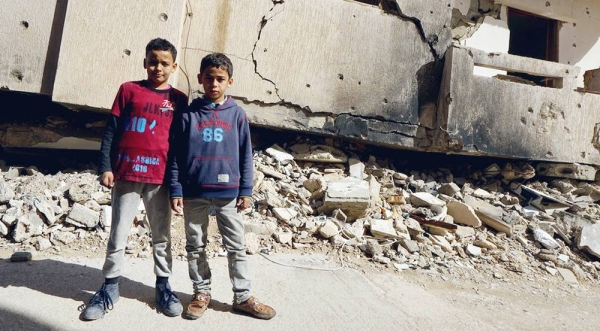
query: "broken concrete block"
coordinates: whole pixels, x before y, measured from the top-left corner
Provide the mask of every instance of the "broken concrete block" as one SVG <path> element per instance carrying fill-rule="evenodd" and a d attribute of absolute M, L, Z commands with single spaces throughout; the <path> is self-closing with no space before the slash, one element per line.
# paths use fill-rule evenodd
<path fill-rule="evenodd" d="M 418 207 L 430 207 L 434 205 L 443 206 L 445 206 L 445 202 L 437 198 L 431 194 L 426 192 L 418 192 L 414 193 L 410 193 L 410 201 L 413 206 Z"/>
<path fill-rule="evenodd" d="M 282 164 L 287 164 L 293 160 L 294 158 L 291 154 L 287 153 L 283 148 L 276 144 L 275 144 L 269 148 L 268 148 L 264 151 L 269 155 L 276 159 L 276 160 Z"/>
<path fill-rule="evenodd" d="M 316 192 L 324 190 L 327 188 L 327 184 L 323 177 L 316 177 L 318 178 L 313 178 L 305 180 L 303 183 L 303 187 L 305 188 L 312 193 L 312 192 Z"/>
<path fill-rule="evenodd" d="M 91 199 L 91 195 L 96 191 L 94 186 L 90 184 L 84 183 L 85 184 L 73 185 L 68 189 L 68 195 L 71 200 L 77 203 L 81 203 L 82 204 Z"/>
<path fill-rule="evenodd" d="M 600 223 L 593 224 L 588 224 L 584 225 L 578 238 L 577 243 L 578 248 L 583 250 L 599 258 L 600 258 Z"/>
<path fill-rule="evenodd" d="M 46 222 L 46 224 L 51 225 L 52 225 L 56 222 L 56 218 L 52 206 L 44 199 L 39 197 L 35 197 L 34 200 L 34 205 L 37 210 L 43 215 L 44 215 Z"/>
<path fill-rule="evenodd" d="M 457 184 L 453 183 L 449 183 L 442 185 L 437 191 L 441 194 L 443 194 L 452 197 L 456 194 L 461 192 L 460 188 Z"/>
<path fill-rule="evenodd" d="M 447 214 L 453 217 L 455 222 L 461 224 L 471 226 L 476 228 L 481 226 L 482 222 L 476 214 L 473 208 L 464 203 L 457 201 L 450 201 L 447 205 L 448 210 Z"/>
<path fill-rule="evenodd" d="M 287 224 L 291 224 L 292 219 L 296 218 L 298 214 L 298 212 L 292 208 L 272 208 L 273 212 L 278 219 Z"/>
<path fill-rule="evenodd" d="M 471 194 L 475 197 L 485 199 L 492 198 L 494 195 L 487 191 L 479 188 L 478 188 Z"/>
<path fill-rule="evenodd" d="M 349 175 L 352 177 L 360 179 L 364 179 L 366 177 L 365 170 L 365 165 L 358 159 L 354 158 L 350 158 L 348 162 L 349 164 Z"/>
<path fill-rule="evenodd" d="M 331 221 L 327 221 L 320 227 L 319 228 L 319 234 L 323 237 L 327 239 L 331 238 L 333 236 L 338 233 L 339 229 L 335 223 Z"/>
<path fill-rule="evenodd" d="M 418 244 L 416 241 L 408 239 L 403 239 L 405 240 L 400 240 L 400 245 L 403 247 L 411 254 L 418 252 L 419 252 L 420 249 Z"/>
<path fill-rule="evenodd" d="M 78 203 L 75 203 L 65 221 L 78 227 L 91 228 L 98 224 L 99 220 L 100 213 L 92 210 Z"/>
<path fill-rule="evenodd" d="M 480 247 L 470 244 L 468 244 L 466 248 L 466 252 L 471 255 L 474 256 L 480 256 L 482 253 L 482 251 Z"/>
<path fill-rule="evenodd" d="M 9 183 L 4 182 L 0 182 L 0 203 L 6 203 L 8 202 L 15 197 L 15 194 L 11 187 Z"/>
<path fill-rule="evenodd" d="M 281 231 L 275 233 L 274 236 L 277 242 L 281 244 L 287 244 L 291 245 L 292 243 L 293 233 L 291 232 L 285 232 Z"/>
<path fill-rule="evenodd" d="M 554 241 L 553 237 L 546 232 L 541 229 L 538 228 L 533 230 L 533 235 L 534 239 L 544 246 L 545 248 L 550 249 L 556 249 L 560 248 L 560 247 L 559 243 L 555 240 Z"/>
<path fill-rule="evenodd" d="M 345 153 L 340 150 L 330 146 L 324 145 L 316 145 L 299 144 L 289 147 L 292 151 L 295 160 L 318 162 L 331 163 L 346 163 L 348 159 Z"/>
<path fill-rule="evenodd" d="M 77 237 L 73 232 L 65 231 L 56 231 L 51 234 L 50 238 L 51 242 L 58 243 L 56 242 L 61 243 L 67 245 L 73 242 L 74 242 Z"/>
<path fill-rule="evenodd" d="M 34 245 L 35 249 L 39 251 L 44 251 L 52 247 L 51 241 L 46 238 L 40 237 L 38 237 Z"/>
<path fill-rule="evenodd" d="M 498 231 L 509 234 L 512 234 L 512 226 L 508 223 L 503 220 L 503 213 L 502 208 L 494 206 L 486 202 L 470 196 L 464 196 L 464 202 L 475 210 L 477 216 L 482 222 Z"/>
<path fill-rule="evenodd" d="M 260 245 L 259 238 L 256 234 L 251 232 L 247 232 L 246 234 L 245 232 L 245 240 L 246 252 L 251 255 L 256 254 L 258 253 L 260 249 Z"/>
<path fill-rule="evenodd" d="M 43 222 L 40 217 L 35 214 L 31 214 L 29 215 L 22 215 L 18 217 L 17 221 L 12 233 L 13 240 L 16 242 L 22 242 L 29 238 L 33 236 L 42 234 L 43 230 Z"/>
<path fill-rule="evenodd" d="M 376 238 L 397 238 L 398 236 L 396 231 L 394 227 L 393 220 L 370 219 L 370 231 L 372 235 Z"/>
<path fill-rule="evenodd" d="M 323 206 L 318 209 L 320 213 L 328 214 L 337 209 L 341 209 L 348 217 L 348 221 L 352 221 L 365 215 L 371 204 L 371 198 L 369 189 L 369 182 L 350 177 L 338 181 L 330 183 L 325 194 L 323 202 Z"/>
<path fill-rule="evenodd" d="M 562 268 L 557 268 L 558 271 L 565 281 L 569 283 L 577 284 L 579 283 L 573 272 L 571 270 Z"/>
<path fill-rule="evenodd" d="M 367 239 L 365 249 L 367 253 L 368 254 L 373 257 L 378 256 L 383 254 L 383 249 L 377 240 L 373 239 Z"/>
<path fill-rule="evenodd" d="M 471 237 L 475 236 L 475 229 L 471 227 L 459 226 L 457 226 L 457 228 L 455 232 L 455 234 L 459 239 L 463 239 L 469 237 Z"/>
<path fill-rule="evenodd" d="M 9 231 L 8 227 L 2 222 L 0 222 L 0 237 L 6 237 L 8 235 Z"/>

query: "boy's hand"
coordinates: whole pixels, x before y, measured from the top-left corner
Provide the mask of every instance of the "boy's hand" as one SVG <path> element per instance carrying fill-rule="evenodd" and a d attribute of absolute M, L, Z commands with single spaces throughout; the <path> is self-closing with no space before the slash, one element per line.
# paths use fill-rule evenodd
<path fill-rule="evenodd" d="M 249 206 L 250 208 L 251 200 L 251 199 L 247 197 L 239 197 L 236 205 L 238 212 L 239 212 L 248 208 Z"/>
<path fill-rule="evenodd" d="M 172 198 L 171 201 L 171 206 L 172 210 L 179 214 L 182 214 L 183 212 L 183 202 L 182 198 Z"/>
<path fill-rule="evenodd" d="M 114 177 L 113 172 L 109 171 L 105 171 L 107 172 L 102 173 L 100 184 L 108 188 L 112 188 L 114 185 Z"/>

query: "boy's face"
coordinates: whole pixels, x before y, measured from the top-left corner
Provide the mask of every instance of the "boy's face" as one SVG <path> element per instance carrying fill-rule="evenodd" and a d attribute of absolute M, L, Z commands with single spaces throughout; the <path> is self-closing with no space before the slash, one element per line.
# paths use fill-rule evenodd
<path fill-rule="evenodd" d="M 168 87 L 168 81 L 170 74 L 176 70 L 177 64 L 175 63 L 171 52 L 164 50 L 152 50 L 146 54 L 146 58 L 144 60 L 144 67 L 147 71 L 147 78 L 152 88 L 160 89 Z"/>
<path fill-rule="evenodd" d="M 203 86 L 205 93 L 205 97 L 215 103 L 223 101 L 225 94 L 226 90 L 232 85 L 233 79 L 229 77 L 227 70 L 221 68 L 213 67 L 208 67 L 203 72 L 198 75 L 198 82 Z"/>

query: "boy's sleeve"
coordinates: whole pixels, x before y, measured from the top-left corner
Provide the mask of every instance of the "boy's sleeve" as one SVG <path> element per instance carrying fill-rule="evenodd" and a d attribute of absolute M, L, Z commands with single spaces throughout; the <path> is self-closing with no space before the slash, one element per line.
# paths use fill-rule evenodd
<path fill-rule="evenodd" d="M 248 119 L 246 113 L 242 110 L 243 116 L 239 123 L 240 141 L 240 152 L 239 150 L 240 158 L 239 162 L 240 174 L 240 186 L 239 197 L 252 197 L 253 183 L 253 159 L 251 138 Z"/>
<path fill-rule="evenodd" d="M 169 140 L 170 140 L 168 156 L 168 171 L 167 173 L 169 181 L 170 193 L 170 198 L 179 198 L 183 197 L 181 183 L 179 179 L 179 168 L 178 159 L 182 149 L 185 144 L 182 141 L 184 127 L 183 122 L 183 116 L 181 111 L 176 111 L 173 120 L 170 130 Z"/>
<path fill-rule="evenodd" d="M 106 126 L 104 132 L 100 150 L 100 162 L 99 166 L 98 173 L 101 174 L 108 171 L 112 171 L 111 154 L 114 137 L 117 131 L 118 123 L 118 118 L 114 115 L 110 114 L 107 120 Z"/>
<path fill-rule="evenodd" d="M 101 174 L 108 171 L 112 171 L 111 154 L 115 137 L 118 132 L 118 123 L 121 112 L 127 105 L 127 97 L 123 85 L 121 85 L 113 103 L 110 113 L 107 119 L 100 150 L 100 159 L 98 173 Z"/>

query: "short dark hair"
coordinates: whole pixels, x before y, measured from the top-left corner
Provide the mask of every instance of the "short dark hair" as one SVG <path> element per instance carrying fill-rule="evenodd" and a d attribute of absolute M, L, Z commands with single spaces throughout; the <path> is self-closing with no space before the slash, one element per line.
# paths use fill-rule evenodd
<path fill-rule="evenodd" d="M 230 59 L 225 55 L 221 53 L 213 53 L 206 56 L 201 60 L 200 73 L 201 75 L 205 69 L 213 67 L 219 68 L 227 71 L 230 79 L 233 75 L 233 65 Z"/>
<path fill-rule="evenodd" d="M 177 55 L 177 51 L 174 45 L 165 39 L 159 38 L 155 38 L 148 43 L 146 47 L 146 55 L 153 50 L 168 51 L 170 52 L 175 62 Z"/>

